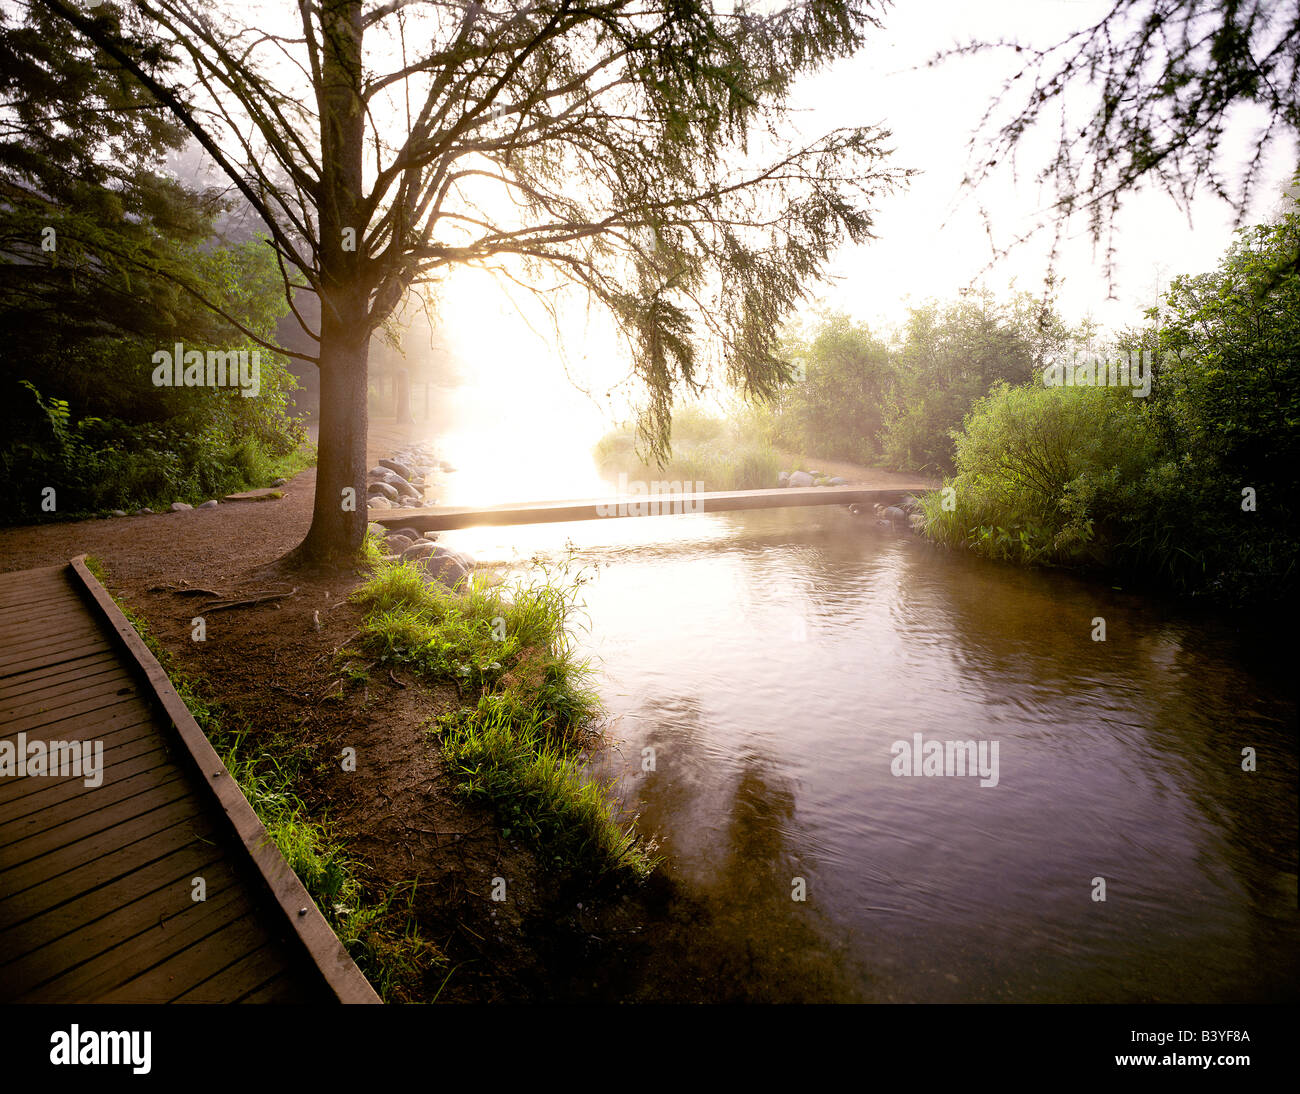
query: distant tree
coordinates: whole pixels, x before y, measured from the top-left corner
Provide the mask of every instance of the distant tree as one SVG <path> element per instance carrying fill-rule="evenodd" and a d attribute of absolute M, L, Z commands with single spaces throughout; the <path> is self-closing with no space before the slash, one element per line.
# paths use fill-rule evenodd
<path fill-rule="evenodd" d="M 803 381 L 787 389 L 780 402 L 782 441 L 790 447 L 827 458 L 871 465 L 878 453 L 879 434 L 884 420 L 885 402 L 893 382 L 893 366 L 888 346 L 862 325 L 843 315 L 828 316 L 805 343 L 792 348 L 792 356 L 800 362 Z"/>
<path fill-rule="evenodd" d="M 979 41 L 939 54 L 944 57 L 1001 49 L 1014 52 L 1015 71 L 985 114 L 971 147 L 974 167 L 968 183 L 976 185 L 1015 152 L 1027 132 L 1050 123 L 1060 132 L 1054 154 L 1038 175 L 1056 190 L 1056 240 L 1074 214 L 1086 214 L 1094 243 L 1108 236 L 1106 271 L 1113 267 L 1113 219 L 1123 199 L 1144 183 L 1156 183 L 1184 207 L 1202 186 L 1230 202 L 1243 222 L 1268 149 L 1285 137 L 1300 134 L 1300 3 L 1285 0 L 1115 0 L 1102 18 L 1048 48 L 1032 48 L 1013 41 Z M 1236 180 L 1224 163 L 1224 145 L 1234 109 L 1255 103 L 1268 118 L 1254 138 L 1254 152 Z"/>
<path fill-rule="evenodd" d="M 870 235 L 869 199 L 897 177 L 882 166 L 884 133 L 872 127 L 844 129 L 794 145 L 781 129 L 794 79 L 858 48 L 877 21 L 871 0 L 800 0 L 761 14 L 738 4 L 681 0 L 650 6 L 635 0 L 309 0 L 258 9 L 259 28 L 243 24 L 235 10 L 178 0 L 135 0 L 135 6 L 177 65 L 161 70 L 142 61 L 114 15 L 116 0 L 86 12 L 70 0 L 33 0 L 58 15 L 110 60 L 131 72 L 192 133 L 268 226 L 288 296 L 303 286 L 321 298 L 321 328 L 311 332 L 322 383 L 318 478 L 312 525 L 299 553 L 305 559 L 341 558 L 357 551 L 364 535 L 367 368 L 370 336 L 410 290 L 453 265 L 510 261 L 504 272 L 539 288 L 544 268 L 608 308 L 626 336 L 649 397 L 640 428 L 654 455 L 666 453 L 674 391 L 702 387 L 701 342 L 714 341 L 728 377 L 749 394 L 771 395 L 790 372 L 776 352 L 776 328 L 839 243 Z M 356 510 L 340 503 L 351 488 Z"/>
<path fill-rule="evenodd" d="M 1020 384 L 1037 377 L 1047 355 L 1062 352 L 1073 339 L 1051 306 L 1022 293 L 1000 303 L 989 292 L 979 292 L 944 305 L 932 302 L 910 310 L 901 347 L 896 355 L 896 379 L 887 402 L 880 443 L 885 462 L 896 468 L 940 474 L 953 469 L 954 442 L 950 432 L 958 428 L 977 400 L 998 383 Z"/>
<path fill-rule="evenodd" d="M 158 169 L 163 159 L 189 139 L 182 127 L 129 70 L 106 60 L 62 19 L 37 6 L 7 5 L 0 13 L 0 385 L 0 464 L 16 493 L 5 515 L 16 520 L 35 513 L 33 475 L 58 488 L 62 512 L 138 497 L 138 493 L 229 481 L 199 465 L 245 443 L 280 456 L 298 440 L 282 415 L 288 377 L 270 354 L 261 362 L 261 395 L 249 399 L 232 390 L 154 387 L 151 354 L 182 339 L 191 349 L 238 349 L 266 339 L 285 307 L 272 257 L 264 244 L 225 247 L 213 234 L 224 207 L 221 192 L 183 185 Z M 141 19 L 124 9 L 119 27 L 124 44 L 144 71 L 166 66 L 167 53 L 141 32 Z M 115 486 L 98 480 L 96 454 L 136 447 L 133 479 Z"/>

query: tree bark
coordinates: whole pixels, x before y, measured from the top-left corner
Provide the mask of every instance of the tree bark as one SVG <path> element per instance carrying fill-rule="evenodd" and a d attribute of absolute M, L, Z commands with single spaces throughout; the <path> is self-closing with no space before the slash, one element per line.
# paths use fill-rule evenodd
<path fill-rule="evenodd" d="M 321 404 L 317 483 L 312 524 L 297 556 L 309 562 L 336 562 L 355 557 L 363 542 L 367 522 L 366 475 L 370 272 L 362 252 L 365 226 L 362 220 L 364 118 L 360 96 L 362 24 L 360 0 L 322 0 L 322 81 L 319 95 L 322 157 L 319 215 L 322 296 L 320 356 Z"/>
<path fill-rule="evenodd" d="M 311 527 L 298 552 L 306 562 L 332 562 L 354 557 L 363 543 L 367 521 L 366 462 L 368 423 L 368 339 L 346 338 L 339 331 L 328 337 L 330 324 L 326 323 L 322 335 L 320 381 L 320 419 L 316 487 Z"/>

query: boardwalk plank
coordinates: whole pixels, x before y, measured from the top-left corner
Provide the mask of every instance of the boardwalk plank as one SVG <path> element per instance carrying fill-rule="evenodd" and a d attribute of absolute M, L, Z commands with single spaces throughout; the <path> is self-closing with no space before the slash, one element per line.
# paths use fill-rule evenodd
<path fill-rule="evenodd" d="M 35 860 L 35 864 L 0 872 L 0 893 L 20 894 L 50 878 L 68 873 L 110 854 L 120 847 L 129 845 L 138 847 L 175 824 L 192 821 L 203 816 L 202 806 L 191 797 L 182 797 L 118 825 L 109 827 L 69 844 L 62 846 Z"/>
<path fill-rule="evenodd" d="M 224 985 L 225 998 L 209 1000 L 215 1002 L 233 1002 L 249 987 L 247 975 L 243 981 L 227 982 L 225 977 L 217 975 L 253 953 L 262 953 L 269 961 L 259 972 L 263 978 L 270 972 L 279 971 L 274 963 L 274 950 L 267 954 L 268 942 L 265 929 L 257 917 L 250 913 L 228 922 L 211 934 L 190 945 L 110 991 L 97 996 L 96 1001 L 102 1003 L 135 1003 L 172 1002 L 185 986 L 198 980 L 215 979 Z"/>
<path fill-rule="evenodd" d="M 131 682 L 134 678 L 129 671 L 118 664 L 115 658 L 105 655 L 101 662 L 88 664 L 74 664 L 60 671 L 53 672 L 42 670 L 31 674 L 26 678 L 15 678 L 4 687 L 3 692 L 6 705 L 32 695 L 51 692 L 74 683 L 96 681 L 110 676 Z"/>
<path fill-rule="evenodd" d="M 147 774 L 164 767 L 175 766 L 175 760 L 154 734 L 129 743 L 125 749 L 106 750 L 103 756 L 102 786 L 116 785 L 130 778 Z M 30 779 L 25 781 L 44 784 L 33 793 L 6 801 L 0 801 L 0 827 L 38 814 L 49 815 L 45 813 L 85 793 L 84 776 L 69 775 L 57 778 Z"/>
<path fill-rule="evenodd" d="M 176 823 L 139 841 L 125 844 L 107 855 L 78 865 L 22 892 L 0 898 L 0 931 L 66 902 L 78 899 L 93 890 L 127 876 L 181 849 L 192 855 L 200 854 L 204 846 L 214 846 L 212 822 L 200 814 Z"/>
<path fill-rule="evenodd" d="M 131 826 L 136 823 L 147 823 L 149 813 L 187 795 L 190 791 L 185 779 L 174 777 L 159 786 L 154 786 L 105 808 L 96 808 L 89 814 L 41 831 L 9 844 L 0 845 L 0 870 L 21 867 L 33 862 L 63 846 L 103 833 L 110 827 L 125 826 L 126 831 L 118 835 L 129 834 Z"/>
<path fill-rule="evenodd" d="M 9 965 L 0 966 L 0 977 L 12 986 L 14 1001 L 30 1002 L 37 987 L 43 1002 L 91 1001 L 149 967 L 154 961 L 198 940 L 249 909 L 245 895 L 233 887 L 199 904 L 189 899 L 189 886 L 178 881 L 80 930 Z"/>
<path fill-rule="evenodd" d="M 95 739 L 103 742 L 106 764 L 110 754 L 120 748 L 137 747 L 142 738 L 147 738 L 154 744 L 158 744 L 157 726 L 148 717 L 127 718 L 116 719 L 116 728 L 105 733 L 102 727 L 88 727 L 80 731 L 84 734 L 95 733 Z M 74 776 L 39 777 L 0 779 L 0 802 L 10 804 L 30 795 L 39 793 L 51 785 L 57 785 L 70 780 L 82 781 Z M 57 739 L 72 740 L 78 739 L 69 732 L 57 734 Z"/>
<path fill-rule="evenodd" d="M 9 959 L 0 969 L 34 951 L 115 914 L 120 914 L 128 921 L 147 925 L 151 921 L 140 908 L 127 915 L 126 910 L 137 900 L 152 900 L 149 908 L 158 907 L 152 918 L 155 923 L 159 914 L 170 914 L 183 910 L 185 901 L 190 901 L 192 877 L 222 874 L 224 886 L 235 887 L 223 863 L 224 853 L 219 847 L 199 844 L 197 851 L 192 845 L 148 864 L 107 884 L 94 888 L 73 899 L 51 907 L 38 917 L 21 921 L 0 932 L 0 951 Z"/>
<path fill-rule="evenodd" d="M 378 1001 L 274 846 L 144 643 L 78 558 L 69 566 L 0 574 L 0 741 L 99 742 L 102 746 L 101 785 L 85 787 L 86 774 L 0 778 L 0 1001 L 58 1002 L 117 1001 Z M 207 901 L 193 901 L 191 883 L 199 875 L 207 882 Z"/>
<path fill-rule="evenodd" d="M 21 697 L 6 709 L 0 710 L 0 714 L 6 721 L 20 719 L 36 714 L 55 713 L 67 707 L 83 708 L 79 705 L 93 699 L 114 700 L 123 696 L 137 695 L 138 691 L 133 681 L 122 675 L 115 678 L 107 676 L 80 684 L 70 684 L 58 689 L 41 694 Z"/>
<path fill-rule="evenodd" d="M 86 700 L 57 711 L 36 713 L 9 721 L 5 726 L 5 736 L 11 738 L 24 731 L 30 739 L 33 730 L 47 730 L 42 736 L 52 739 L 88 739 L 84 732 L 94 730 L 95 724 L 87 719 L 90 714 L 107 719 L 130 712 L 141 711 L 150 713 L 149 709 L 137 694 L 122 696 L 114 696 L 98 700 Z M 84 734 L 77 738 L 76 733 Z"/>
<path fill-rule="evenodd" d="M 183 772 L 175 762 L 166 760 L 112 783 L 105 780 L 100 787 L 83 787 L 94 792 L 68 796 L 44 809 L 36 810 L 6 823 L 0 837 L 0 856 L 5 856 L 5 849 L 44 833 L 55 834 L 62 828 L 84 819 L 93 818 L 94 814 L 143 795 L 155 794 L 167 783 L 183 777 Z"/>
<path fill-rule="evenodd" d="M 221 971 L 219 975 L 210 977 L 171 1001 L 179 1003 L 231 1003 L 240 1001 L 242 997 L 267 982 L 268 974 L 278 977 L 289 970 L 287 964 L 276 965 L 284 960 L 279 948 L 271 943 L 267 943 Z"/>

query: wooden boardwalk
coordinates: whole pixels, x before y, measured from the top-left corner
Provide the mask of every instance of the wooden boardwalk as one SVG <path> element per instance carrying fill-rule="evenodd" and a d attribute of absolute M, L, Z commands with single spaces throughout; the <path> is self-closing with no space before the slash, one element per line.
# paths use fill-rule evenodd
<path fill-rule="evenodd" d="M 0 574 L 0 1002 L 379 1002 L 282 857 L 145 646 L 80 559 L 70 565 Z M 51 742 L 63 742 L 64 774 L 49 774 L 34 767 Z M 75 745 L 92 768 L 69 771 Z M 196 877 L 206 886 L 206 900 L 194 900 Z M 102 746 L 102 766 L 93 763 L 95 745 Z"/>
<path fill-rule="evenodd" d="M 370 510 L 369 520 L 389 528 L 409 527 L 424 533 L 480 526 L 497 526 L 698 513 L 707 513 L 810 506 L 891 503 L 906 495 L 924 493 L 935 487 L 919 482 L 885 489 L 850 486 L 725 491 L 648 495 L 628 495 L 605 498 L 515 503 L 483 507 L 446 507 Z"/>

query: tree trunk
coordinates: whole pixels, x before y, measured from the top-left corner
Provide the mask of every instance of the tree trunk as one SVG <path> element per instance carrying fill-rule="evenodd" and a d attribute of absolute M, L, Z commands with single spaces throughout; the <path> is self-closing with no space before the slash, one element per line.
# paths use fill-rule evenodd
<path fill-rule="evenodd" d="M 361 0 L 323 0 L 320 7 L 323 44 L 321 85 L 318 91 L 321 131 L 321 180 L 319 200 L 321 299 L 320 357 L 321 407 L 317 482 L 311 529 L 297 553 L 309 562 L 337 562 L 355 558 L 363 542 L 367 523 L 366 450 L 368 419 L 369 280 L 364 259 L 363 170 L 364 120 L 361 99 Z"/>
<path fill-rule="evenodd" d="M 397 424 L 415 424 L 411 409 L 409 371 L 405 369 L 400 369 L 395 372 L 396 383 L 395 417 Z"/>
<path fill-rule="evenodd" d="M 337 334 L 331 339 L 323 333 L 321 353 L 320 421 L 316 485 L 312 524 L 299 551 L 304 560 L 315 562 L 336 562 L 355 557 L 363 542 L 367 522 L 366 461 L 368 422 L 368 340 L 346 339 Z"/>

